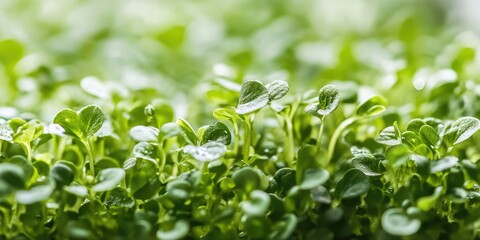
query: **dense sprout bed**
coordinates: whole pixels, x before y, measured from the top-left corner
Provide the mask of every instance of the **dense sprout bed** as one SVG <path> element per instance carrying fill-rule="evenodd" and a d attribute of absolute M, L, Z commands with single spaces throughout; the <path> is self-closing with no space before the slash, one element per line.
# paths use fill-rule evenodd
<path fill-rule="evenodd" d="M 254 1 L 207 1 L 158 3 L 154 1 L 106 1 L 102 3 L 75 1 L 59 4 L 49 0 L 42 4 L 20 0 L 0 2 L 0 134 L 0 239 L 366 239 L 480 239 L 480 102 L 480 36 L 459 19 L 447 1 L 388 1 L 355 1 L 276 1 L 266 5 Z M 371 18 L 357 13 L 358 9 L 372 12 Z M 87 28 L 80 20 L 92 20 Z M 339 16 L 328 14 L 333 8 Z"/>

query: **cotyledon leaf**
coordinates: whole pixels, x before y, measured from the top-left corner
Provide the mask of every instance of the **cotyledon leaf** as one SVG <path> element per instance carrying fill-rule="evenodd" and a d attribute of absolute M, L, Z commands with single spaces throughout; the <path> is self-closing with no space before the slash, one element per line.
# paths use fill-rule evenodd
<path fill-rule="evenodd" d="M 269 101 L 277 100 L 285 96 L 289 90 L 289 86 L 287 82 L 281 80 L 277 80 L 270 83 L 265 86 L 267 89 L 269 97 Z"/>
<path fill-rule="evenodd" d="M 269 103 L 269 93 L 267 89 L 261 82 L 252 80 L 253 81 L 248 81 L 244 82 L 241 89 L 239 102 L 237 107 L 235 111 L 238 114 L 243 115 L 254 112 L 262 108 Z"/>

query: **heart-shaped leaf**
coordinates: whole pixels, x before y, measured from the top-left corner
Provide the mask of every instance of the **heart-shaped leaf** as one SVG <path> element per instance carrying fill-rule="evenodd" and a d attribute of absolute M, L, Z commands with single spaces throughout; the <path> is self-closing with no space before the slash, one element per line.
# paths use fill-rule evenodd
<path fill-rule="evenodd" d="M 184 152 L 189 154 L 194 158 L 199 161 L 205 162 L 209 162 L 221 158 L 225 153 L 227 149 L 225 145 L 221 143 L 217 142 L 209 142 L 201 146 L 198 146 L 188 145 L 184 147 Z"/>
<path fill-rule="evenodd" d="M 402 209 L 397 208 L 393 208 L 385 211 L 382 216 L 381 223 L 384 230 L 388 233 L 395 236 L 408 236 L 416 233 L 420 229 L 421 225 L 420 220 L 416 219 L 412 219 L 404 213 Z"/>
<path fill-rule="evenodd" d="M 472 117 L 462 117 L 455 121 L 453 125 L 449 128 L 445 134 L 445 138 L 449 144 L 454 145 L 456 145 L 466 140 L 476 133 L 480 128 L 480 120 L 476 118 Z"/>
<path fill-rule="evenodd" d="M 210 141 L 218 142 L 228 146 L 231 142 L 231 135 L 230 131 L 226 125 L 220 122 L 218 122 L 213 125 L 208 126 L 203 133 L 202 140 L 202 144 L 204 144 Z"/>
<path fill-rule="evenodd" d="M 98 192 L 102 192 L 110 190 L 114 188 L 123 180 L 125 176 L 125 172 L 123 169 L 119 168 L 106 168 L 108 169 L 104 169 L 99 172 L 96 178 L 95 184 L 92 188 L 93 191 Z"/>
<path fill-rule="evenodd" d="M 242 84 L 242 87 L 240 93 L 240 98 L 237 107 L 235 111 L 238 114 L 243 115 L 254 112 L 262 108 L 269 103 L 269 93 L 267 89 L 261 82 L 257 81 L 247 81 Z"/>
<path fill-rule="evenodd" d="M 368 191 L 370 187 L 370 183 L 367 176 L 361 171 L 357 169 L 351 169 L 346 172 L 341 180 L 337 184 L 335 188 L 335 196 L 339 199 L 345 199 L 352 198 L 360 196 L 364 194 Z"/>
<path fill-rule="evenodd" d="M 65 133 L 73 136 L 83 140 L 94 135 L 102 126 L 105 120 L 105 116 L 102 110 L 97 106 L 93 105 L 89 105 L 76 112 L 70 109 L 65 109 L 59 112 L 55 117 L 53 121 L 54 123 L 59 125 L 65 129 Z"/>
<path fill-rule="evenodd" d="M 289 86 L 287 82 L 281 80 L 277 80 L 270 83 L 265 86 L 267 88 L 269 99 L 269 101 L 271 101 L 280 99 L 286 95 L 289 90 Z"/>

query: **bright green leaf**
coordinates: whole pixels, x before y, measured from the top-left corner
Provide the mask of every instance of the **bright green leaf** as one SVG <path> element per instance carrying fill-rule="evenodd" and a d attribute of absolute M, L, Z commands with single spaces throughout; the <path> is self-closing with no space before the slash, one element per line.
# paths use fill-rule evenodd
<path fill-rule="evenodd" d="M 449 128 L 445 134 L 445 139 L 452 145 L 456 145 L 464 141 L 465 141 L 477 132 L 480 128 L 480 122 L 477 118 L 471 117 L 462 117 L 464 118 L 460 118 L 454 122 L 452 126 Z"/>
<path fill-rule="evenodd" d="M 220 122 L 217 122 L 213 125 L 211 125 L 207 127 L 203 133 L 202 140 L 202 144 L 208 143 L 210 141 L 218 142 L 228 146 L 231 142 L 231 135 L 230 131 L 226 125 Z"/>
<path fill-rule="evenodd" d="M 105 116 L 101 108 L 95 105 L 90 105 L 83 108 L 79 111 L 76 113 L 78 114 L 80 118 L 87 137 L 90 137 L 94 135 L 102 126 L 105 120 Z"/>

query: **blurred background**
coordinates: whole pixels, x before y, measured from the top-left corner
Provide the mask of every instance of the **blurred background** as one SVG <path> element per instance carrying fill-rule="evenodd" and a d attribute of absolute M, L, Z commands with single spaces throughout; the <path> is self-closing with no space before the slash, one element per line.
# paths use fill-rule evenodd
<path fill-rule="evenodd" d="M 0 117 L 8 118 L 24 112 L 48 121 L 63 107 L 74 108 L 112 98 L 129 98 L 135 92 L 147 99 L 161 98 L 174 103 L 179 117 L 195 112 L 208 112 L 197 108 L 201 102 L 210 100 L 205 109 L 214 108 L 220 98 L 229 98 L 213 90 L 228 87 L 222 78 L 239 84 L 246 79 L 256 79 L 266 82 L 276 79 L 288 80 L 295 94 L 318 88 L 334 80 L 346 89 L 357 91 L 364 86 L 369 91 L 376 91 L 388 97 L 392 105 L 402 106 L 406 103 L 420 104 L 419 112 L 409 112 L 413 116 L 441 116 L 446 111 L 453 111 L 447 116 L 478 115 L 478 109 L 466 105 L 478 103 L 480 93 L 480 58 L 476 53 L 480 46 L 480 3 L 475 0 L 391 0 L 281 0 L 185 0 L 171 1 L 149 0 L 77 0 L 61 1 L 1 0 L 0 5 Z M 453 89 L 467 98 L 455 104 L 442 92 Z"/>

